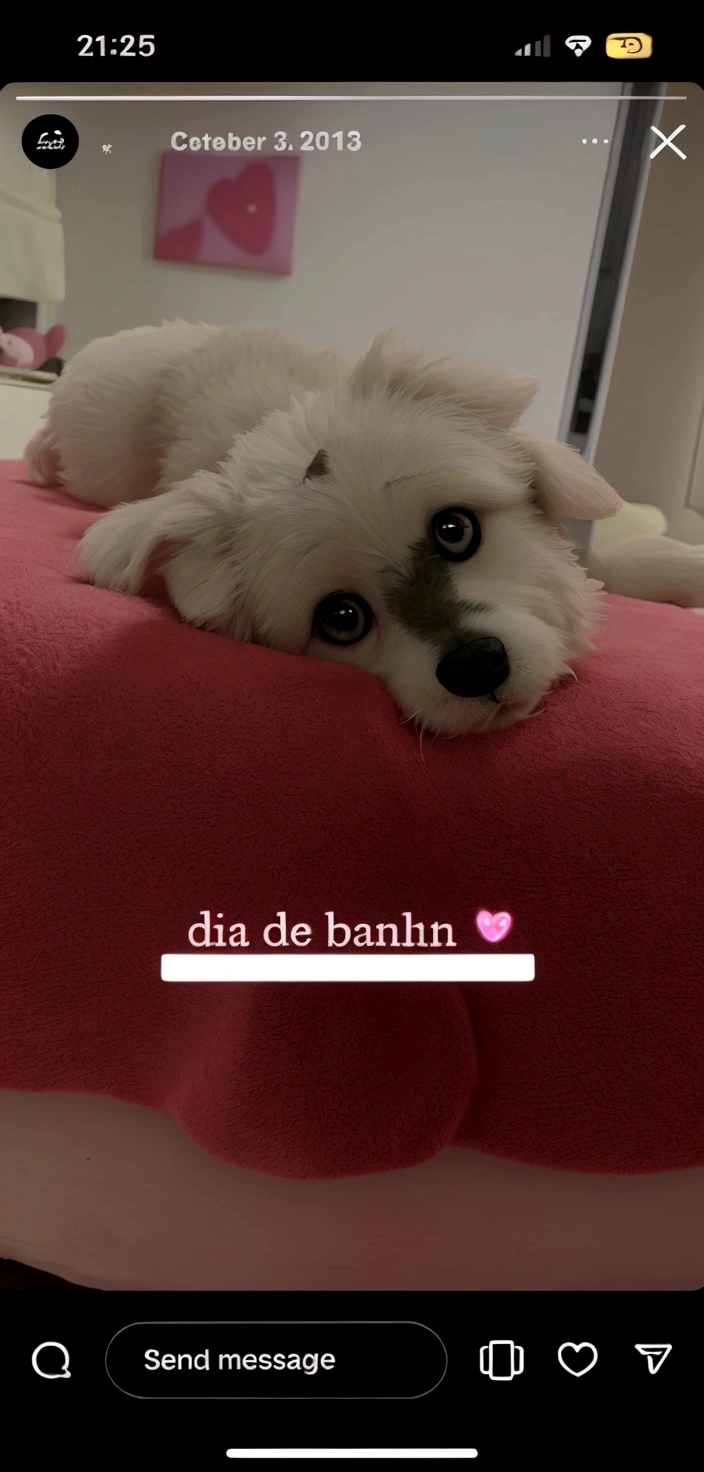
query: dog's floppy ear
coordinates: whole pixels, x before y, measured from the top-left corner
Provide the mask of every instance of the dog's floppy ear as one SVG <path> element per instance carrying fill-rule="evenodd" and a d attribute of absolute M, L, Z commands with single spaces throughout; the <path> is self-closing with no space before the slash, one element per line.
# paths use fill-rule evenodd
<path fill-rule="evenodd" d="M 413 399 L 439 398 L 497 427 L 510 428 L 528 408 L 538 388 L 538 381 L 532 378 L 508 375 L 492 369 L 478 366 L 457 357 L 430 359 L 410 345 L 398 329 L 390 328 L 378 335 L 369 350 L 353 370 L 349 383 L 360 393 L 367 394 L 381 387 L 393 392 L 401 392 Z"/>
<path fill-rule="evenodd" d="M 519 438 L 531 457 L 534 468 L 533 483 L 538 503 L 550 518 L 557 523 L 565 519 L 588 520 L 604 519 L 616 514 L 622 505 L 621 498 L 580 454 L 570 446 L 543 438 L 527 431 L 519 431 Z"/>
<path fill-rule="evenodd" d="M 186 621 L 198 627 L 215 630 L 238 640 L 251 640 L 252 628 L 243 589 L 234 567 L 233 549 L 237 502 L 212 474 L 202 473 L 167 492 L 139 502 L 123 504 L 102 516 L 85 534 L 79 546 L 78 560 L 82 569 L 96 586 L 137 595 L 154 575 L 162 576 L 174 606 Z"/>

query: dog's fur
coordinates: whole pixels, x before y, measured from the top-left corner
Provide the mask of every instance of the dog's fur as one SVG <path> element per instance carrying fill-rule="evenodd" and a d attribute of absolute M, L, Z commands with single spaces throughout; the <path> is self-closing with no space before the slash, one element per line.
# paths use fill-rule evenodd
<path fill-rule="evenodd" d="M 535 380 L 496 373 L 459 360 L 425 360 L 393 329 L 380 335 L 356 366 L 270 330 L 221 328 L 175 322 L 94 341 L 74 358 L 54 388 L 46 423 L 26 449 L 30 477 L 39 484 L 65 483 L 74 496 L 101 507 L 117 507 L 88 530 L 78 554 L 85 574 L 98 586 L 137 595 L 155 571 L 160 572 L 173 603 L 185 621 L 229 637 L 360 666 L 383 679 L 405 716 L 427 729 L 451 735 L 503 728 L 533 713 L 543 695 L 590 646 L 602 584 L 632 594 L 681 602 L 704 602 L 704 565 L 696 547 L 662 559 L 648 537 L 645 555 L 620 551 L 592 580 L 562 530 L 563 518 L 599 519 L 617 512 L 621 499 L 574 451 L 515 427 L 537 391 Z M 450 693 L 435 674 L 442 657 L 483 637 L 501 642 L 508 661 L 508 675 L 494 693 L 468 696 Z M 374 618 L 366 636 L 348 645 L 326 642 L 312 622 L 318 603 L 335 592 L 363 598 Z M 444 560 L 430 532 L 432 517 L 446 508 L 465 508 L 478 518 L 482 538 L 475 555 L 462 562 Z"/>

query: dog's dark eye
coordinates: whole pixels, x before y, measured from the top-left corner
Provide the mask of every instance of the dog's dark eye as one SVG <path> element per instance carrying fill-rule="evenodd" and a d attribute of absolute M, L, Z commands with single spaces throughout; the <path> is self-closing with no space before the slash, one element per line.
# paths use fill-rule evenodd
<path fill-rule="evenodd" d="M 481 531 L 477 517 L 470 511 L 459 508 L 447 508 L 435 514 L 431 523 L 431 535 L 436 549 L 445 560 L 459 562 L 467 560 L 477 552 L 481 539 Z"/>
<path fill-rule="evenodd" d="M 338 593 L 326 597 L 316 607 L 313 620 L 314 629 L 319 637 L 330 643 L 345 645 L 351 645 L 363 639 L 372 627 L 373 617 L 370 607 L 363 598 L 345 593 Z"/>

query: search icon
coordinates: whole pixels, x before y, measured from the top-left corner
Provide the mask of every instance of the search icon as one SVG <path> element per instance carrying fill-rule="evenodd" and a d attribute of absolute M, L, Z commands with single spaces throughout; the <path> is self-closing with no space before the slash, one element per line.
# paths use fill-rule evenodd
<path fill-rule="evenodd" d="M 32 1364 L 35 1371 L 40 1377 L 49 1379 L 64 1378 L 71 1378 L 71 1373 L 68 1367 L 70 1362 L 68 1350 L 63 1344 L 53 1341 L 46 1341 L 36 1347 L 32 1355 Z M 61 1371 L 49 1372 L 40 1368 L 38 1358 L 43 1350 L 56 1348 L 63 1354 L 63 1365 Z"/>

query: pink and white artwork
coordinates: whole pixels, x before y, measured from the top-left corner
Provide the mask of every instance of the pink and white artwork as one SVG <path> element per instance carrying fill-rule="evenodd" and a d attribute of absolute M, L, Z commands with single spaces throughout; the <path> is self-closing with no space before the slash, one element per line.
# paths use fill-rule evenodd
<path fill-rule="evenodd" d="M 285 275 L 292 274 L 293 244 L 300 160 L 299 156 L 267 157 L 254 160 L 219 155 L 206 157 L 199 153 L 170 151 L 162 155 L 154 257 L 159 260 L 184 262 Z"/>

